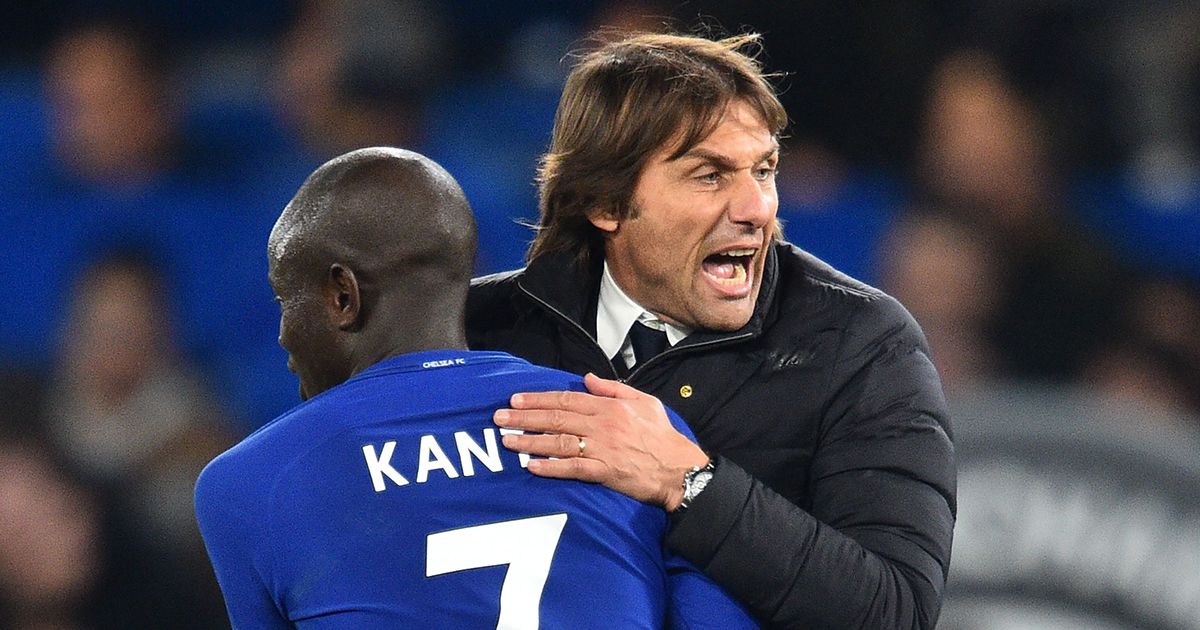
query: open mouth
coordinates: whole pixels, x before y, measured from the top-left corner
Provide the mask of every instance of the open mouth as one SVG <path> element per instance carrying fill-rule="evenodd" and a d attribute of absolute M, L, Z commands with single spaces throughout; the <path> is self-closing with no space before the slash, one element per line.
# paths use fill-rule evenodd
<path fill-rule="evenodd" d="M 719 286 L 731 288 L 739 288 L 748 284 L 750 269 L 753 259 L 758 250 L 753 248 L 741 248 L 713 254 L 705 258 L 702 265 L 705 274 Z"/>

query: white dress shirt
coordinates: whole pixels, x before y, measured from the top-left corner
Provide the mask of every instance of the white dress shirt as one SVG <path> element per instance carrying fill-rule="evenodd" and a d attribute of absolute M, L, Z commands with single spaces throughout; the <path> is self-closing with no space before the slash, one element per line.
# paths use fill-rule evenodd
<path fill-rule="evenodd" d="M 636 362 L 631 344 L 628 339 L 628 332 L 635 322 L 640 322 L 648 327 L 666 332 L 669 347 L 673 346 L 693 331 L 688 329 L 664 322 L 631 299 L 617 284 L 610 272 L 607 262 L 605 262 L 599 292 L 596 327 L 598 343 L 606 355 L 611 358 L 619 354 L 628 368 Z"/>

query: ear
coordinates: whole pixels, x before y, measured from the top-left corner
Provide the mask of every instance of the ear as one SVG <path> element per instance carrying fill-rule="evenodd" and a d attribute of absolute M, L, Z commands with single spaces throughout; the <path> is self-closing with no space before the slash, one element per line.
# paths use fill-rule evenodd
<path fill-rule="evenodd" d="M 346 331 L 357 327 L 360 322 L 361 314 L 361 299 L 359 283 L 353 271 L 339 263 L 335 263 L 330 266 L 326 283 L 326 292 L 327 304 L 330 308 L 333 322 L 339 330 Z"/>
<path fill-rule="evenodd" d="M 595 209 L 588 212 L 588 220 L 597 228 L 608 235 L 612 235 L 616 233 L 620 225 L 620 221 L 611 209 Z"/>

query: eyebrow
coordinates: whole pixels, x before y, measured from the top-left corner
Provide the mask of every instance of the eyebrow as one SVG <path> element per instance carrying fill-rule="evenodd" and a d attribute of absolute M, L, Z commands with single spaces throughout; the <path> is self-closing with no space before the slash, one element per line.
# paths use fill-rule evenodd
<path fill-rule="evenodd" d="M 728 156 L 702 148 L 696 147 L 681 155 L 677 160 L 692 159 L 699 159 L 711 163 L 721 169 L 728 171 L 736 170 L 736 166 L 733 160 Z M 752 163 L 757 164 L 766 160 L 777 154 L 780 148 L 776 141 L 772 147 L 758 156 Z"/>

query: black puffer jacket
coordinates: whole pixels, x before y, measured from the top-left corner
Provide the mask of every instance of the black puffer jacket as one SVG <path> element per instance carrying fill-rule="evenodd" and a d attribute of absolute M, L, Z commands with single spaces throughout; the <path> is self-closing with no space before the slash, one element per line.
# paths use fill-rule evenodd
<path fill-rule="evenodd" d="M 768 626 L 806 628 L 932 628 L 936 623 L 948 568 L 955 511 L 955 465 L 947 407 L 920 328 L 904 308 L 890 296 L 847 277 L 794 246 L 778 244 L 769 255 L 756 311 L 746 326 L 733 333 L 697 332 L 639 367 L 626 381 L 674 408 L 690 424 L 705 451 L 719 455 L 717 473 L 694 505 L 674 521 L 667 543 L 733 593 Z M 581 374 L 590 371 L 613 379 L 615 370 L 593 338 L 600 269 L 580 270 L 566 257 L 546 256 L 523 270 L 476 279 L 468 301 L 468 333 L 472 348 L 505 350 L 534 362 Z"/>

